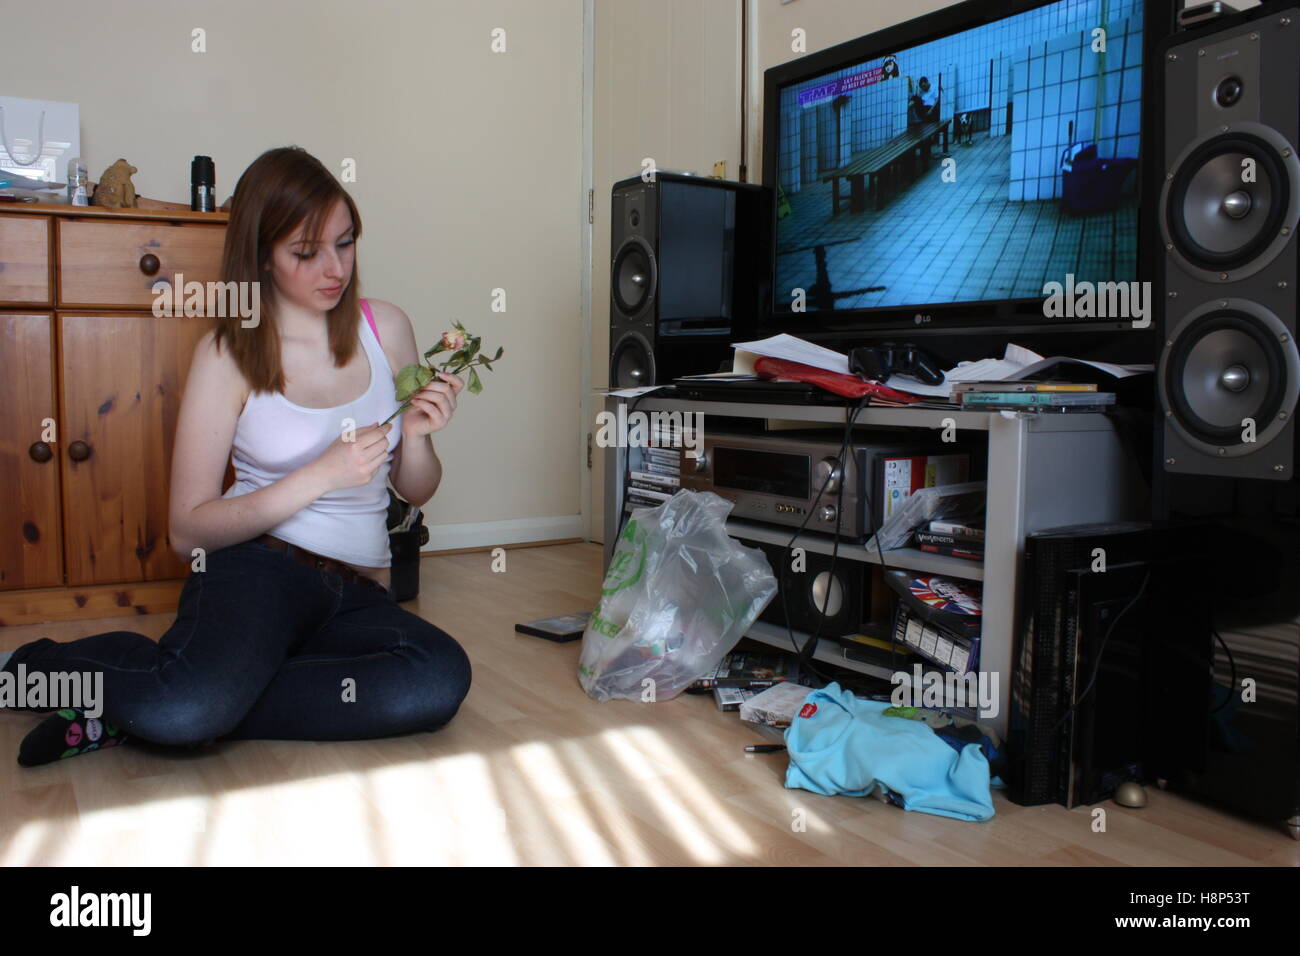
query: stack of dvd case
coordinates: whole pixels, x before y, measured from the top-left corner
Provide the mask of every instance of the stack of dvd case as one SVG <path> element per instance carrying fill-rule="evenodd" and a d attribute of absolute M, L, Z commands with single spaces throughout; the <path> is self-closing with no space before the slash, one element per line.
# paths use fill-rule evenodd
<path fill-rule="evenodd" d="M 657 507 L 672 497 L 680 489 L 682 457 L 683 435 L 680 428 L 661 424 L 652 436 L 652 443 L 647 447 L 636 449 L 630 457 L 626 508 L 639 507 Z"/>

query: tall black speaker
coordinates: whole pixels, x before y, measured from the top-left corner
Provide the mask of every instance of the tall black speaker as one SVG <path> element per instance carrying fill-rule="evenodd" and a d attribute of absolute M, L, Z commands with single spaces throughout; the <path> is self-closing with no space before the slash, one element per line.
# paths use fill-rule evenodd
<path fill-rule="evenodd" d="M 612 189 L 611 216 L 610 387 L 617 388 L 670 383 L 677 376 L 715 372 L 732 357 L 731 343 L 745 338 L 758 323 L 759 313 L 770 296 L 770 189 L 757 185 L 656 171 L 650 179 L 632 178 L 616 183 Z"/>
<path fill-rule="evenodd" d="M 1165 180 L 1155 214 L 1165 243 L 1156 275 L 1161 354 L 1156 378 L 1159 402 L 1153 495 L 1156 518 L 1200 525 L 1205 575 L 1200 582 L 1186 582 L 1187 599 L 1208 600 L 1205 630 L 1165 627 L 1157 636 L 1169 685 L 1187 691 L 1166 718 L 1183 729 L 1160 746 L 1156 770 L 1174 786 L 1264 819 L 1285 820 L 1300 834 L 1300 487 L 1296 479 L 1295 413 L 1300 387 L 1300 355 L 1297 351 L 1297 236 L 1300 202 L 1300 6 L 1272 3 L 1165 40 L 1156 67 L 1163 140 L 1156 145 Z"/>
<path fill-rule="evenodd" d="M 1178 36 L 1163 49 L 1161 99 L 1163 134 L 1159 144 L 1164 181 L 1156 210 L 1165 251 L 1157 268 L 1157 290 L 1163 304 L 1162 348 L 1157 381 L 1163 416 L 1164 468 L 1173 473 L 1278 480 L 1291 479 L 1294 463 L 1296 405 L 1300 394 L 1300 354 L 1296 347 L 1297 241 L 1295 230 L 1300 209 L 1300 161 L 1294 152 L 1300 140 L 1300 8 L 1274 8 L 1268 14 L 1234 17 L 1207 29 Z"/>

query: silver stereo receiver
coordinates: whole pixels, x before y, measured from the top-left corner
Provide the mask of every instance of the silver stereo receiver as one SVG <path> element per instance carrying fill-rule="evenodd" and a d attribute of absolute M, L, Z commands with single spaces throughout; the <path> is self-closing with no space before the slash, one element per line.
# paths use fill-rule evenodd
<path fill-rule="evenodd" d="M 760 434 L 705 434 L 698 458 L 681 457 L 681 488 L 699 491 L 711 491 L 735 503 L 731 518 L 835 534 L 838 520 L 840 537 L 861 542 L 872 531 L 880 511 L 878 506 L 868 509 L 873 487 L 873 467 L 878 455 L 917 447 L 915 443 L 889 435 L 854 436 L 853 460 L 841 461 L 842 429 L 839 438 L 823 432 L 815 437 L 791 431 Z"/>

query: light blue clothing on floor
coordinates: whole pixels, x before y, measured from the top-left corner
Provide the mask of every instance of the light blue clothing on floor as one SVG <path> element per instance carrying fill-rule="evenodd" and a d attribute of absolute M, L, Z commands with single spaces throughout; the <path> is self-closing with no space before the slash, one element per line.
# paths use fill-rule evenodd
<path fill-rule="evenodd" d="M 828 795 L 866 796 L 879 784 L 901 797 L 904 808 L 960 819 L 983 821 L 993 817 L 989 765 L 978 744 L 970 743 L 959 754 L 922 721 L 881 715 L 890 703 L 859 699 L 834 683 L 808 694 L 800 713 L 785 734 L 789 763 L 785 785 Z"/>

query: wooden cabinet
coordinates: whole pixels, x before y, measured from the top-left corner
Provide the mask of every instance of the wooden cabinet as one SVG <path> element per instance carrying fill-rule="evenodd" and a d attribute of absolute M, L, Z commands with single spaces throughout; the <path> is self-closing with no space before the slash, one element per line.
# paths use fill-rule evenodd
<path fill-rule="evenodd" d="M 132 210 L 118 212 L 85 207 L 31 206 L 0 210 L 0 504 L 0 625 L 173 610 L 188 567 L 172 552 L 167 540 L 171 457 L 181 399 L 194 348 L 216 319 L 152 315 L 158 283 L 218 280 L 226 214 Z"/>

